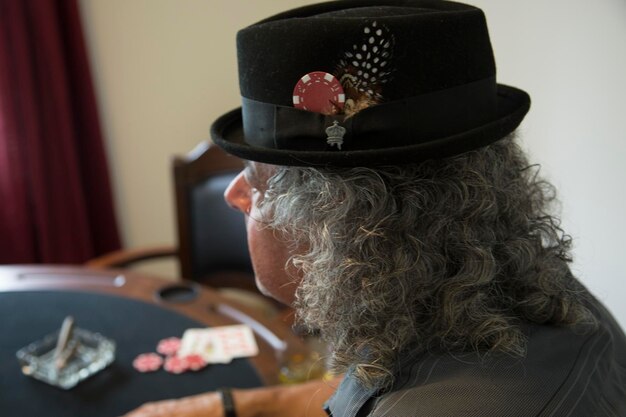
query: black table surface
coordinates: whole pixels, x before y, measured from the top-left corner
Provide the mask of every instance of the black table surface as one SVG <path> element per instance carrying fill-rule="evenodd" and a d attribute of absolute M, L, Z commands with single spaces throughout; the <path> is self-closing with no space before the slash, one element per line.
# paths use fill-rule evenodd
<path fill-rule="evenodd" d="M 212 365 L 200 371 L 175 375 L 162 370 L 151 373 L 138 373 L 132 366 L 132 361 L 138 354 L 155 351 L 158 340 L 173 336 L 181 337 L 186 329 L 207 326 L 168 309 L 125 297 L 76 291 L 17 291 L 0 293 L 0 417 L 59 416 L 119 416 L 146 402 L 191 395 L 227 386 L 245 388 L 263 385 L 259 375 L 246 359 L 237 359 L 227 365 Z M 75 317 L 76 326 L 103 334 L 117 342 L 116 359 L 108 368 L 80 383 L 70 390 L 63 390 L 23 375 L 15 353 L 21 348 L 57 330 L 66 315 Z"/>

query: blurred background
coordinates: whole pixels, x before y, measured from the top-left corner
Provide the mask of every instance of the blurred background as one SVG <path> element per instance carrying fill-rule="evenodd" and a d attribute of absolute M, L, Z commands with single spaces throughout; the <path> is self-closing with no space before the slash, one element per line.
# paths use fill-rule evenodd
<path fill-rule="evenodd" d="M 580 0 L 525 1 L 473 0 L 486 13 L 497 63 L 499 82 L 517 86 L 529 92 L 533 101 L 530 112 L 520 128 L 522 141 L 534 162 L 541 164 L 543 175 L 558 187 L 564 229 L 574 237 L 574 273 L 611 308 L 622 325 L 626 327 L 626 271 L 623 238 L 626 234 L 625 206 L 626 202 L 626 131 L 622 122 L 626 119 L 626 3 L 622 0 L 603 0 L 595 2 Z M 172 154 L 183 154 L 208 137 L 211 122 L 224 112 L 237 106 L 239 100 L 236 61 L 235 36 L 237 30 L 279 11 L 313 2 L 297 0 L 80 0 L 79 5 L 101 120 L 121 238 L 124 247 L 176 243 L 170 165 Z M 151 272 L 164 276 L 176 276 L 174 262 L 151 265 Z"/>

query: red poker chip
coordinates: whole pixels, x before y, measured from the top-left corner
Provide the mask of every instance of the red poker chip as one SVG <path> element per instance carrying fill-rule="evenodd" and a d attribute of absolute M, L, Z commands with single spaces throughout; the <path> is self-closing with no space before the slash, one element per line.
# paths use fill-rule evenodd
<path fill-rule="evenodd" d="M 195 354 L 194 354 L 183 357 L 183 359 L 186 360 L 188 368 L 193 371 L 197 371 L 202 369 L 206 367 L 207 363 L 202 356 Z"/>
<path fill-rule="evenodd" d="M 189 370 L 189 362 L 183 357 L 171 356 L 166 359 L 164 365 L 164 369 L 168 372 L 176 374 L 180 374 Z"/>
<path fill-rule="evenodd" d="M 331 74 L 320 71 L 315 71 L 304 75 L 296 84 L 293 91 L 293 103 L 296 108 L 313 112 L 321 113 L 327 115 L 337 114 L 341 112 L 344 106 L 345 100 L 345 96 L 343 88 L 340 82 Z"/>
<path fill-rule="evenodd" d="M 144 373 L 157 371 L 162 366 L 163 362 L 162 357 L 155 353 L 145 353 L 139 355 L 134 359 L 133 363 L 133 367 L 138 371 Z"/>
<path fill-rule="evenodd" d="M 169 337 L 171 338 L 162 339 L 158 344 L 156 350 L 163 355 L 168 356 L 175 356 L 179 349 L 181 344 L 181 339 L 176 337 Z"/>

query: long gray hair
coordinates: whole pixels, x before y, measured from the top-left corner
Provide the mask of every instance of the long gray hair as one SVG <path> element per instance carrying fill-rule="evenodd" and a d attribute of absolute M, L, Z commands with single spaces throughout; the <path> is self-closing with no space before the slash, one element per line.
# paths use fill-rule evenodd
<path fill-rule="evenodd" d="M 295 248 L 306 248 L 295 253 L 290 260 L 304 278 L 296 291 L 297 318 L 307 327 L 319 330 L 332 347 L 332 364 L 335 371 L 341 372 L 353 365 L 356 377 L 367 386 L 387 387 L 393 381 L 392 372 L 398 353 L 407 348 L 445 352 L 502 352 L 516 356 L 525 355 L 525 338 L 522 325 L 529 322 L 562 325 L 593 323 L 593 318 L 581 301 L 581 288 L 569 271 L 571 239 L 559 228 L 559 220 L 548 212 L 555 197 L 554 188 L 537 176 L 538 168 L 527 163 L 527 158 L 511 136 L 487 147 L 449 158 L 412 165 L 369 168 L 324 169 L 293 167 L 276 167 L 268 181 L 261 207 L 265 223 Z"/>

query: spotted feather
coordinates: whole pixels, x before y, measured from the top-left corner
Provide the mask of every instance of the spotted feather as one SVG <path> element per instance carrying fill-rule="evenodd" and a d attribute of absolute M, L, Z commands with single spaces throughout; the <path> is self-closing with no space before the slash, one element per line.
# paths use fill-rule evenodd
<path fill-rule="evenodd" d="M 344 89 L 346 96 L 346 101 L 344 107 L 344 113 L 348 118 L 363 109 L 382 102 L 383 98 L 382 91 L 384 86 L 391 78 L 391 62 L 395 40 L 393 35 L 386 26 L 374 21 L 365 24 L 361 31 L 361 41 L 353 44 L 343 55 L 339 61 L 334 75 L 338 78 Z"/>

